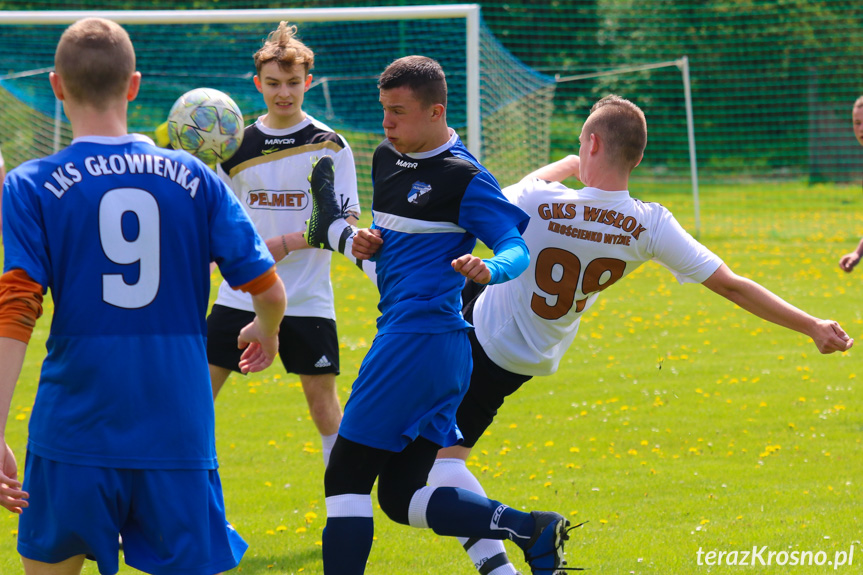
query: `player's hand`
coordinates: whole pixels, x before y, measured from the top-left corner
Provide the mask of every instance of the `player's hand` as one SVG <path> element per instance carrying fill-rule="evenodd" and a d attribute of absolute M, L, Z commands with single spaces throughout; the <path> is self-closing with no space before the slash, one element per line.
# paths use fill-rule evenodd
<path fill-rule="evenodd" d="M 858 263 L 860 259 L 860 255 L 855 252 L 852 252 L 841 257 L 839 263 L 839 267 L 846 272 L 851 272 Z"/>
<path fill-rule="evenodd" d="M 240 371 L 244 374 L 252 372 L 262 371 L 270 366 L 278 353 L 279 346 L 278 331 L 272 335 L 265 335 L 260 327 L 257 318 L 242 329 L 238 337 L 238 348 L 245 350 L 242 355 L 239 364 Z"/>
<path fill-rule="evenodd" d="M 380 248 L 383 243 L 380 230 L 376 229 L 362 228 L 357 230 L 357 232 L 353 239 L 352 246 L 352 253 L 354 257 L 360 260 L 367 260 L 374 256 Z"/>
<path fill-rule="evenodd" d="M 13 513 L 20 514 L 23 508 L 28 507 L 27 499 L 29 494 L 21 490 L 21 484 L 18 480 L 17 465 L 14 454 L 9 446 L 4 442 L 4 447 L 0 452 L 0 505 Z"/>
<path fill-rule="evenodd" d="M 812 337 L 819 351 L 823 354 L 829 354 L 838 351 L 845 351 L 853 346 L 854 341 L 841 327 L 836 321 L 830 320 L 818 320 Z"/>
<path fill-rule="evenodd" d="M 471 254 L 465 254 L 451 262 L 453 269 L 461 274 L 465 277 L 479 284 L 488 284 L 491 280 L 491 273 L 482 259 Z"/>

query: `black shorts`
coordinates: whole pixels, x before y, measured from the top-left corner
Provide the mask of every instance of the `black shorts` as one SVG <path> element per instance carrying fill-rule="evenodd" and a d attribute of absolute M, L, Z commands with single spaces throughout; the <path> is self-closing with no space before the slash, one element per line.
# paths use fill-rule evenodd
<path fill-rule="evenodd" d="M 515 392 L 533 377 L 510 372 L 495 364 L 486 354 L 477 339 L 474 330 L 470 330 L 469 337 L 472 352 L 473 366 L 469 388 L 457 411 L 457 424 L 464 437 L 463 447 L 473 447 L 489 426 L 507 397 Z M 486 287 L 468 280 L 462 293 L 463 303 L 463 315 L 468 322 L 472 322 L 475 301 Z"/>
<path fill-rule="evenodd" d="M 327 318 L 285 316 L 280 325 L 279 342 L 279 355 L 287 372 L 304 375 L 339 374 L 339 348 L 335 321 Z M 242 328 L 254 319 L 255 313 L 219 305 L 214 305 L 207 321 L 208 331 L 207 348 L 208 362 L 213 365 L 239 372 L 239 363 L 243 350 L 237 349 L 237 338 Z"/>

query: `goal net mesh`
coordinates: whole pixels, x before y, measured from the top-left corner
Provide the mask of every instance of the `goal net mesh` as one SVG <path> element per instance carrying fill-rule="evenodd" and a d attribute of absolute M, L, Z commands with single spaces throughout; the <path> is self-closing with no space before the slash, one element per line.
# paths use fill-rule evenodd
<path fill-rule="evenodd" d="M 394 58 L 419 53 L 439 60 L 448 77 L 448 124 L 466 138 L 467 114 L 466 20 L 462 18 L 365 21 L 297 22 L 298 37 L 315 52 L 314 80 L 303 105 L 306 112 L 346 136 L 356 158 L 361 197 L 367 201 L 371 194 L 370 171 L 372 153 L 383 137 L 382 116 L 376 84 L 378 75 Z M 253 56 L 266 36 L 279 22 L 264 23 L 124 24 L 137 50 L 137 67 L 143 76 L 140 94 L 130 105 L 129 130 L 151 134 L 166 118 L 173 102 L 183 93 L 197 87 L 212 87 L 228 93 L 239 105 L 248 124 L 266 111 L 263 100 L 253 85 Z M 482 161 L 505 186 L 546 162 L 549 156 L 550 127 L 555 81 L 523 65 L 481 25 L 479 58 L 482 141 Z M 72 136 L 66 119 L 60 110 L 59 131 L 55 119 L 58 109 L 47 78 L 53 64 L 53 50 L 66 25 L 0 25 L 0 146 L 9 166 L 52 153 L 56 145 L 66 146 Z"/>

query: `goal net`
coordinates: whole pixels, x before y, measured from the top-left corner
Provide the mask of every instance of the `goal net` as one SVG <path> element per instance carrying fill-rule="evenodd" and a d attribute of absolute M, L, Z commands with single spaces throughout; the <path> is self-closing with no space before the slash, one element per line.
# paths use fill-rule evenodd
<path fill-rule="evenodd" d="M 371 193 L 370 170 L 372 153 L 383 137 L 382 116 L 376 84 L 378 75 L 394 58 L 417 53 L 438 59 L 448 76 L 448 124 L 457 130 L 470 148 L 505 186 L 548 161 L 555 80 L 523 65 L 494 38 L 481 20 L 477 5 L 348 9 L 224 10 L 178 11 L 117 11 L 97 14 L 117 21 L 127 29 L 135 46 L 143 81 L 139 97 L 130 105 L 129 130 L 153 135 L 178 96 L 195 87 L 212 87 L 226 92 L 238 103 L 248 123 L 265 112 L 264 101 L 253 85 L 253 55 L 281 19 L 297 25 L 299 38 L 315 52 L 314 81 L 303 103 L 305 111 L 344 135 L 355 153 L 361 197 L 367 202 Z M 52 94 L 47 77 L 53 65 L 53 53 L 61 32 L 73 21 L 96 13 L 42 11 L 38 12 L 4 12 L 0 24 L 0 146 L 10 168 L 30 158 L 42 157 L 69 143 L 71 135 L 67 121 Z"/>

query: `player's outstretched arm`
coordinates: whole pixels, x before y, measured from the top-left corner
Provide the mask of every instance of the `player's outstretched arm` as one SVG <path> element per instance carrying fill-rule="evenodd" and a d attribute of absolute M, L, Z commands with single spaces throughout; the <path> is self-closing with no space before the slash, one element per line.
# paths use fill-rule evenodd
<path fill-rule="evenodd" d="M 261 293 L 253 295 L 252 299 L 256 314 L 255 319 L 242 329 L 238 337 L 238 347 L 245 350 L 241 358 L 239 365 L 241 372 L 245 373 L 261 371 L 270 366 L 278 353 L 279 345 L 278 336 L 280 324 L 283 318 L 287 301 L 284 286 L 280 278 L 276 277 L 276 281 L 271 286 Z"/>
<path fill-rule="evenodd" d="M 758 283 L 734 273 L 723 263 L 702 285 L 724 297 L 756 316 L 776 324 L 799 332 L 812 338 L 820 352 L 826 354 L 849 349 L 853 344 L 853 340 L 834 320 L 824 320 L 816 318 L 790 304 Z"/>
<path fill-rule="evenodd" d="M 360 260 L 367 260 L 374 256 L 383 243 L 380 230 L 372 228 L 362 228 L 357 230 L 356 234 L 353 238 L 353 242 L 351 250 L 354 257 Z"/>
<path fill-rule="evenodd" d="M 12 395 L 23 364 L 27 346 L 25 342 L 5 337 L 0 337 L 0 424 L 2 424 L 0 436 L 0 486 L 0 505 L 12 512 L 20 514 L 23 508 L 28 507 L 27 499 L 29 495 L 21 489 L 21 483 L 18 479 L 17 464 L 14 454 L 9 446 L 5 442 L 5 427 L 11 404 Z"/>
<path fill-rule="evenodd" d="M 569 155 L 562 159 L 542 167 L 529 174 L 529 176 L 548 181 L 552 181 L 561 182 L 568 178 L 580 179 L 580 158 L 576 155 Z"/>

